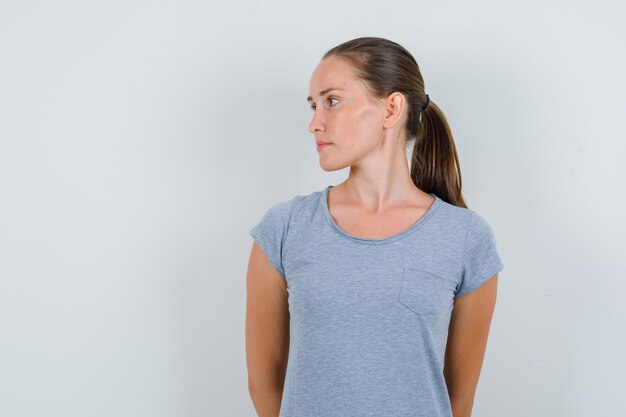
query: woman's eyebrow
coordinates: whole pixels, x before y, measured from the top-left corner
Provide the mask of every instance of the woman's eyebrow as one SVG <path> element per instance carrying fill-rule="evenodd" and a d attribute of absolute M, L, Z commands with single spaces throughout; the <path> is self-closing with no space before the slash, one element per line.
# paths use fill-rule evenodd
<path fill-rule="evenodd" d="M 327 93 L 334 90 L 345 91 L 343 90 L 344 89 L 331 87 L 332 88 L 328 88 L 320 92 L 319 95 L 322 96 Z M 309 102 L 313 101 L 313 99 L 310 95 L 308 98 L 307 96 L 307 102 Z"/>

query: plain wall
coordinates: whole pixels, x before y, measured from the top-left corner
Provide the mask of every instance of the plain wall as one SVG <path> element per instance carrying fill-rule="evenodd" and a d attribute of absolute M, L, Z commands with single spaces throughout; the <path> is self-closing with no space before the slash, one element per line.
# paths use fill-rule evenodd
<path fill-rule="evenodd" d="M 252 238 L 247 233 L 273 203 L 342 182 L 348 170 L 329 173 L 321 170 L 309 124 L 312 113 L 306 102 L 309 77 L 324 52 L 337 44 L 361 36 L 383 36 L 404 45 L 418 60 L 429 97 L 445 111 L 457 144 L 466 202 L 492 225 L 505 266 L 499 280 L 498 299 L 474 407 L 474 416 L 545 417 L 621 416 L 626 344 L 625 325 L 626 171 L 626 76 L 624 3 L 616 1 L 436 2 L 209 2 L 173 1 L 87 1 L 3 1 L 0 6 L 0 410 L 2 417 L 49 416 L 256 416 L 247 389 L 245 354 L 245 279 Z"/>

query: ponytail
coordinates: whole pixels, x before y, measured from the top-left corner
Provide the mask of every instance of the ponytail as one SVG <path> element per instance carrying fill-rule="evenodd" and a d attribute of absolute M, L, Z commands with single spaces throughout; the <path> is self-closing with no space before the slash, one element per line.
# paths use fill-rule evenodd
<path fill-rule="evenodd" d="M 436 104 L 430 101 L 425 109 L 419 115 L 410 163 L 410 175 L 415 185 L 424 192 L 433 193 L 443 200 L 453 205 L 468 208 L 462 195 L 462 180 L 458 156 L 451 131 L 443 112 Z M 417 110 L 412 106 L 412 111 Z"/>

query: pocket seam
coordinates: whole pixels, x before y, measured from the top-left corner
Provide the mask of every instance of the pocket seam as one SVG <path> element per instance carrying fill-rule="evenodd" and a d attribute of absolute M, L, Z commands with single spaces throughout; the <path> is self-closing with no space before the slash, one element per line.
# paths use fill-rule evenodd
<path fill-rule="evenodd" d="M 403 267 L 402 274 L 402 278 L 398 295 L 397 301 L 410 310 L 417 316 L 430 316 L 438 314 L 442 303 L 441 300 L 445 283 L 445 279 L 424 269 L 416 268 L 409 268 Z M 436 282 L 432 288 L 436 294 L 430 294 L 436 298 L 430 300 L 427 293 L 422 291 L 415 291 L 412 295 L 414 299 L 403 298 L 403 294 L 409 294 L 406 296 L 411 296 L 409 287 L 409 283 L 406 279 L 408 271 L 417 271 L 427 277 L 426 279 Z M 420 281 L 416 279 L 414 290 L 419 288 Z M 422 290 L 427 289 L 427 286 L 423 285 Z M 420 308 L 426 309 L 420 311 Z"/>

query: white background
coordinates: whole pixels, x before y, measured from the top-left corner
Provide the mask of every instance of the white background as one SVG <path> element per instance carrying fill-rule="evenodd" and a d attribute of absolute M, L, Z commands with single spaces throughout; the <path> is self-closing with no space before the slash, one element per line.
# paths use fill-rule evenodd
<path fill-rule="evenodd" d="M 412 52 L 420 65 L 428 94 L 447 114 L 460 156 L 464 194 L 470 207 L 485 217 L 493 229 L 505 267 L 499 279 L 498 301 L 472 415 L 500 417 L 623 416 L 625 289 L 626 81 L 624 2 L 528 1 L 286 2 L 240 1 L 223 4 L 195 1 L 3 1 L 0 6 L 0 416 L 82 416 L 256 416 L 247 389 L 245 354 L 245 277 L 251 241 L 248 231 L 272 204 L 343 181 L 348 171 L 326 173 L 320 168 L 312 134 L 307 130 L 312 114 L 306 102 L 309 77 L 324 52 L 339 43 L 359 36 L 382 36 L 400 43 Z"/>

